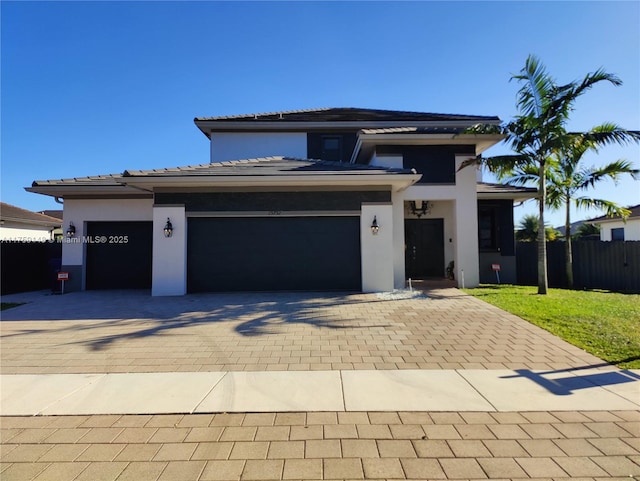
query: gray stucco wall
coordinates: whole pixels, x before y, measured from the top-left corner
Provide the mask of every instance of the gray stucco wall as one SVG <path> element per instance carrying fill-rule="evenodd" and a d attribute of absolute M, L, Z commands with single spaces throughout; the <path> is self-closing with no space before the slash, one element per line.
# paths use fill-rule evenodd
<path fill-rule="evenodd" d="M 480 252 L 479 259 L 479 271 L 480 283 L 493 284 L 497 283 L 496 275 L 492 268 L 492 264 L 500 264 L 501 268 L 499 275 L 501 284 L 515 284 L 517 279 L 516 268 L 516 256 L 503 256 L 499 253 L 495 252 Z"/>

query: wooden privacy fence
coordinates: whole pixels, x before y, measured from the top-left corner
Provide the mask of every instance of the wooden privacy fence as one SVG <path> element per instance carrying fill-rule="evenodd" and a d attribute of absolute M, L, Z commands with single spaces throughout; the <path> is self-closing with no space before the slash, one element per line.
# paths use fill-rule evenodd
<path fill-rule="evenodd" d="M 581 289 L 602 289 L 626 292 L 640 292 L 640 241 L 613 241 L 607 242 L 587 240 L 572 241 L 574 287 Z M 537 285 L 537 244 L 533 242 L 517 242 L 516 248 L 517 283 L 521 285 Z M 547 243 L 547 268 L 550 287 L 567 287 L 565 269 L 565 244 L 561 241 Z"/>
<path fill-rule="evenodd" d="M 60 267 L 62 244 L 57 242 L 4 242 L 0 242 L 1 263 L 1 294 L 6 294 L 45 289 L 57 289 L 56 274 Z"/>

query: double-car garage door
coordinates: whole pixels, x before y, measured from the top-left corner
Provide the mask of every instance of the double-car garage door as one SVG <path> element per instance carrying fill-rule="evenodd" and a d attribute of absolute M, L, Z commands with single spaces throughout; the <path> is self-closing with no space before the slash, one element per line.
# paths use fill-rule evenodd
<path fill-rule="evenodd" d="M 187 287 L 189 292 L 226 291 L 318 290 L 361 290 L 360 231 L 359 217 L 351 216 L 305 217 L 192 217 L 188 219 L 187 244 Z"/>

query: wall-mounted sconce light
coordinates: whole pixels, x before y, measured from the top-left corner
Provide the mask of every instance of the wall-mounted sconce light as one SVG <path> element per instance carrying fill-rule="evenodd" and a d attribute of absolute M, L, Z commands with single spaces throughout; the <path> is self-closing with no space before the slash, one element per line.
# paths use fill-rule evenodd
<path fill-rule="evenodd" d="M 373 235 L 377 235 L 379 231 L 379 227 L 376 216 L 375 215 L 371 225 L 371 231 Z"/>
<path fill-rule="evenodd" d="M 171 237 L 173 232 L 173 227 L 171 222 L 169 218 L 167 218 L 167 221 L 165 225 L 163 230 L 164 232 L 164 236 L 167 238 Z"/>
<path fill-rule="evenodd" d="M 69 226 L 66 232 L 66 234 L 68 238 L 72 238 L 74 237 L 76 233 L 76 229 L 73 223 L 74 222 L 70 222 Z"/>
<path fill-rule="evenodd" d="M 419 218 L 424 215 L 429 214 L 432 208 L 433 204 L 427 201 L 419 200 L 417 201 L 410 201 L 409 204 L 410 212 L 415 215 Z"/>

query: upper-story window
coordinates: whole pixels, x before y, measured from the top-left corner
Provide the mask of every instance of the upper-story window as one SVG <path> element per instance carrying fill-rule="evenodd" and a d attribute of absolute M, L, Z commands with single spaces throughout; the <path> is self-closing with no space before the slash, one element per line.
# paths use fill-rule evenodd
<path fill-rule="evenodd" d="M 319 132 L 313 131 L 307 133 L 307 158 L 334 161 L 349 162 L 356 143 L 356 130 L 352 131 L 327 131 Z"/>
<path fill-rule="evenodd" d="M 342 136 L 322 136 L 322 150 L 321 157 L 323 160 L 336 161 L 340 161 L 342 152 Z"/>

